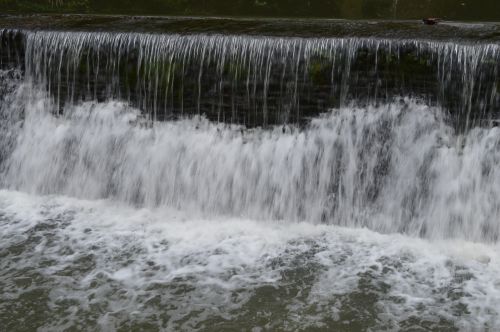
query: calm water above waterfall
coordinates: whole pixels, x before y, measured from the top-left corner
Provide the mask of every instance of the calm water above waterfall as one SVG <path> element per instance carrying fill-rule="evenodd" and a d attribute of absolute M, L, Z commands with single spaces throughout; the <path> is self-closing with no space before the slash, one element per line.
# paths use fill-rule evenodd
<path fill-rule="evenodd" d="M 432 330 L 441 331 L 500 329 L 500 297 L 500 26 L 496 24 L 444 23 L 434 28 L 413 21 L 373 22 L 100 17 L 35 16 L 30 18 L 0 17 L 0 325 L 11 331 L 117 330 L 122 331 L 189 330 L 212 331 Z"/>

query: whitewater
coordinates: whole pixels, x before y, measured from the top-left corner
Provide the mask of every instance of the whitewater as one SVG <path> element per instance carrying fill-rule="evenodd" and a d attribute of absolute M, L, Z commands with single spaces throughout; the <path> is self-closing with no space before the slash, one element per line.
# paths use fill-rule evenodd
<path fill-rule="evenodd" d="M 255 37 L 159 36 L 132 34 L 36 32 L 26 34 L 26 58 L 0 71 L 0 322 L 7 331 L 124 330 L 274 331 L 321 330 L 495 330 L 500 328 L 500 129 L 496 125 L 499 46 L 454 45 L 440 42 L 299 39 Z M 407 80 L 383 98 L 352 95 L 355 58 L 367 48 L 403 57 L 407 47 L 421 55 L 432 53 L 427 63 L 436 64 L 436 97 L 407 92 Z M 302 114 L 301 98 L 313 95 L 312 58 L 319 53 L 327 62 L 344 61 L 340 69 L 325 67 L 333 75 L 323 82 L 336 98 L 329 107 Z M 133 87 L 123 83 L 124 61 L 135 54 L 138 67 Z M 220 117 L 223 108 L 240 115 L 253 108 L 255 123 Z M 455 110 L 442 94 L 458 87 L 461 95 Z M 182 68 L 187 80 L 180 85 L 173 68 Z M 227 102 L 228 85 L 235 97 L 240 91 L 247 96 Z M 249 69 L 245 74 L 225 63 L 230 60 Z M 206 83 L 204 77 L 215 68 L 216 84 Z M 112 51 L 108 57 L 98 59 L 91 54 Z M 462 68 L 457 82 L 448 72 Z M 216 102 L 207 108 L 206 93 Z"/>

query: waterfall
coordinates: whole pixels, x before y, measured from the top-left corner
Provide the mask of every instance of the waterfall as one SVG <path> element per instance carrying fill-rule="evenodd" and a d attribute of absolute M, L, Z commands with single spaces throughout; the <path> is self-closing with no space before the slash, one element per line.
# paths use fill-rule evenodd
<path fill-rule="evenodd" d="M 500 330 L 500 24 L 445 23 L 431 27 L 415 22 L 283 21 L 235 19 L 38 16 L 0 19 L 0 25 L 20 28 L 0 30 L 0 321 L 3 330 L 54 331 L 80 330 L 245 331 L 297 331 Z"/>
<path fill-rule="evenodd" d="M 1 110 L 9 134 L 2 136 L 1 184 L 7 188 L 41 194 L 60 194 L 93 199 L 114 199 L 138 206 L 166 206 L 218 216 L 246 216 L 250 218 L 333 224 L 432 238 L 459 238 L 496 243 L 500 232 L 499 185 L 500 132 L 494 126 L 498 109 L 498 69 L 500 46 L 493 44 L 465 44 L 438 41 L 349 38 L 326 39 L 223 35 L 194 35 L 82 32 L 9 31 L 24 36 L 24 63 L 13 77 L 12 70 L 3 74 L 6 90 Z"/>
<path fill-rule="evenodd" d="M 472 42 L 455 43 L 443 41 L 372 38 L 304 38 L 228 35 L 117 33 L 91 32 L 23 31 L 19 32 L 25 40 L 24 60 L 27 76 L 39 84 L 44 84 L 63 109 L 63 104 L 83 100 L 125 100 L 140 109 L 152 119 L 171 119 L 194 114 L 205 114 L 209 119 L 253 126 L 263 126 L 287 123 L 298 124 L 333 107 L 345 106 L 352 102 L 370 104 L 387 101 L 396 96 L 412 96 L 424 100 L 431 105 L 443 106 L 452 116 L 458 127 L 463 129 L 493 121 L 500 103 L 499 84 L 499 72 L 500 48 L 497 44 Z"/>
<path fill-rule="evenodd" d="M 409 99 L 377 106 L 340 108 L 318 117 L 303 129 L 291 126 L 246 130 L 240 126 L 213 123 L 202 117 L 149 125 L 137 110 L 121 102 L 89 102 L 66 108 L 62 117 L 53 115 L 52 108 L 56 107 L 39 94 L 24 107 L 26 113 L 22 128 L 18 128 L 16 147 L 4 164 L 2 182 L 4 187 L 42 194 L 61 194 L 92 199 L 111 198 L 141 206 L 169 206 L 181 209 L 196 210 L 211 215 L 235 215 L 253 218 L 335 224 L 351 227 L 366 227 L 383 232 L 400 232 L 411 235 L 442 238 L 455 237 L 481 241 L 496 241 L 500 231 L 498 202 L 500 198 L 500 175 L 496 166 L 500 159 L 500 132 L 498 128 L 470 130 L 465 137 L 455 134 L 453 128 L 444 122 L 442 109 L 428 106 Z M 25 100 L 30 87 L 23 87 L 25 94 L 18 97 Z"/>

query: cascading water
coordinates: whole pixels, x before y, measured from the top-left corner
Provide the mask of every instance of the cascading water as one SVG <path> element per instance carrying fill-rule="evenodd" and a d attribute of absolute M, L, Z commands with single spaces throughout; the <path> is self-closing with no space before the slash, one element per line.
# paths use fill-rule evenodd
<path fill-rule="evenodd" d="M 240 35 L 116 33 L 3 30 L 0 54 L 0 187 L 0 253 L 1 321 L 8 329 L 20 324 L 23 311 L 32 310 L 32 318 L 22 321 L 24 329 L 62 330 L 67 328 L 196 330 L 245 329 L 295 330 L 300 329 L 408 329 L 425 326 L 433 330 L 497 328 L 500 303 L 498 242 L 500 233 L 500 129 L 496 127 L 500 102 L 500 47 L 497 43 L 399 39 L 270 37 Z"/>
<path fill-rule="evenodd" d="M 356 38 L 291 38 L 208 35 L 168 35 L 125 33 L 65 32 L 27 32 L 5 31 L 3 35 L 20 34 L 25 38 L 24 56 L 27 75 L 39 84 L 45 84 L 60 103 L 90 100 L 124 99 L 141 109 L 153 119 L 165 119 L 192 114 L 206 114 L 210 119 L 254 126 L 301 122 L 308 117 L 313 117 L 333 107 L 344 106 L 351 102 L 372 104 L 389 100 L 394 96 L 409 95 L 424 99 L 429 103 L 441 105 L 453 113 L 459 126 L 470 126 L 477 122 L 487 122 L 496 117 L 500 98 L 498 87 L 500 48 L 496 43 L 458 43 L 418 40 L 403 40 Z"/>
<path fill-rule="evenodd" d="M 395 19 L 397 18 L 397 14 L 398 0 L 393 0 L 392 11 L 393 18 Z"/>
<path fill-rule="evenodd" d="M 3 185 L 9 188 L 44 194 L 63 194 L 90 199 L 113 198 L 140 206 L 171 206 L 182 209 L 200 210 L 210 215 L 236 215 L 260 219 L 319 222 L 356 227 L 365 227 L 384 232 L 400 232 L 418 236 L 446 238 L 461 238 L 480 241 L 496 241 L 500 232 L 498 203 L 500 175 L 495 167 L 500 159 L 500 133 L 497 128 L 472 130 L 464 137 L 455 135 L 452 128 L 444 124 L 440 110 L 409 100 L 368 108 L 345 107 L 316 119 L 303 130 L 281 126 L 273 129 L 245 131 L 239 127 L 213 124 L 202 118 L 155 124 L 152 128 L 141 119 L 139 113 L 122 103 L 85 103 L 66 110 L 64 117 L 54 117 L 47 109 L 48 102 L 25 106 L 30 110 L 19 133 L 14 151 L 4 164 Z"/>

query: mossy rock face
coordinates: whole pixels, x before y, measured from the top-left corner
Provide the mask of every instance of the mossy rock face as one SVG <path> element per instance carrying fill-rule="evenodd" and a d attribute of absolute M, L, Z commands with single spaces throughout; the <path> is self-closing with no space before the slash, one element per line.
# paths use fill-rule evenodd
<path fill-rule="evenodd" d="M 312 60 L 308 68 L 309 72 L 309 77 L 312 84 L 320 86 L 323 85 L 327 85 L 331 84 L 332 78 L 332 72 L 333 66 L 332 62 L 324 58 L 317 58 Z"/>
<path fill-rule="evenodd" d="M 7 70 L 11 69 L 14 67 L 24 70 L 24 51 L 25 47 L 24 42 L 24 37 L 21 33 L 13 31 L 6 31 L 2 32 L 0 29 L 0 69 Z"/>
<path fill-rule="evenodd" d="M 499 83 L 499 70 L 494 55 L 488 55 L 471 76 L 464 80 L 464 71 L 457 67 L 462 60 L 454 57 L 457 66 L 440 73 L 441 57 L 449 57 L 452 49 L 435 49 L 449 44 L 430 44 L 426 42 L 370 41 L 355 38 L 347 40 L 299 39 L 270 39 L 263 43 L 261 38 L 232 40 L 249 53 L 241 54 L 237 53 L 221 58 L 217 56 L 226 52 L 218 46 L 226 45 L 227 37 L 207 38 L 205 34 L 187 38 L 193 47 L 189 54 L 183 53 L 184 37 L 179 37 L 172 46 L 157 53 L 150 53 L 165 41 L 149 34 L 142 36 L 133 35 L 133 42 L 125 49 L 115 50 L 116 42 L 114 34 L 102 34 L 98 43 L 94 39 L 94 35 L 75 33 L 73 41 L 66 41 L 57 48 L 55 58 L 62 57 L 62 66 L 53 66 L 41 55 L 35 52 L 29 56 L 44 67 L 40 73 L 31 73 L 48 86 L 61 106 L 81 100 L 123 100 L 140 109 L 149 117 L 162 120 L 203 113 L 211 120 L 233 122 L 250 126 L 266 126 L 286 123 L 301 124 L 333 108 L 355 102 L 361 105 L 390 102 L 399 97 L 416 97 L 434 105 L 440 105 L 448 109 L 457 123 L 472 123 L 463 120 L 464 116 L 492 119 L 491 113 L 500 102 Z M 25 47 L 22 33 L 8 33 L 2 34 L 0 56 L 8 66 L 23 68 Z M 40 33 L 40 40 L 58 38 L 58 32 Z M 153 44 L 135 43 L 142 37 L 153 38 Z M 198 51 L 201 47 L 211 49 L 211 57 Z M 85 45 L 82 49 L 73 47 L 71 42 L 81 43 L 83 38 Z M 251 50 L 243 47 L 246 43 L 257 43 Z M 468 51 L 464 47 L 456 56 Z M 468 85 L 469 80 L 482 83 Z"/>

